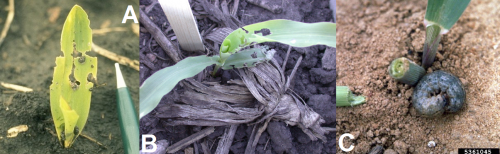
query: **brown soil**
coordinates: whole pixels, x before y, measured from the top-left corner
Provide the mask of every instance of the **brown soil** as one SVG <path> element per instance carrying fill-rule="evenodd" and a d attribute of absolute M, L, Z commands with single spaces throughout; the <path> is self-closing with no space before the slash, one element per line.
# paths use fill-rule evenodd
<path fill-rule="evenodd" d="M 337 141 L 341 134 L 350 133 L 354 135 L 356 139 L 352 140 L 345 139 L 345 145 L 355 144 L 354 153 L 366 153 L 373 147 L 380 144 L 386 149 L 392 149 L 400 153 L 457 153 L 457 148 L 487 148 L 500 147 L 500 106 L 498 102 L 500 98 L 500 71 L 499 34 L 500 12 L 498 8 L 500 1 L 472 1 L 459 20 L 444 37 L 439 48 L 439 55 L 434 64 L 426 71 L 442 70 L 449 72 L 458 77 L 463 82 L 466 93 L 466 104 L 458 113 L 446 114 L 439 118 L 424 118 L 418 115 L 411 104 L 413 87 L 397 82 L 388 75 L 387 70 L 390 61 L 399 57 L 406 57 L 421 65 L 421 60 L 425 34 L 425 29 L 423 22 L 427 1 L 388 1 L 384 0 L 370 1 L 366 0 L 352 1 L 338 1 L 337 58 L 337 85 L 349 85 L 355 93 L 367 96 L 367 102 L 360 106 L 339 108 L 337 112 Z M 433 149 L 427 146 L 428 141 L 434 141 L 438 144 Z M 337 146 L 337 151 L 342 151 Z"/>

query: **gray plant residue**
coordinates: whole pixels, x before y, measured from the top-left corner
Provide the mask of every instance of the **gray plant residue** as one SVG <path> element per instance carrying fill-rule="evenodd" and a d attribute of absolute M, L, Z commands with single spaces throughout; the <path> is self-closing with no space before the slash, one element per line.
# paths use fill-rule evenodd
<path fill-rule="evenodd" d="M 450 112 L 448 113 L 456 112 L 461 109 L 465 101 L 466 95 L 461 82 L 458 78 L 451 74 L 440 70 L 426 75 L 420 80 L 415 89 L 413 93 L 412 100 L 413 105 L 417 111 L 422 115 L 426 117 L 434 117 L 442 115 L 445 112 Z"/>

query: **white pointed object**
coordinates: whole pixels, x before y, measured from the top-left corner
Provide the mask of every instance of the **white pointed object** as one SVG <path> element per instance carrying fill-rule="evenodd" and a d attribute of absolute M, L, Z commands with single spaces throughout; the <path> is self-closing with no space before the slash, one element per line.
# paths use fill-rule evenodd
<path fill-rule="evenodd" d="M 126 85 L 122 74 L 119 66 L 119 63 L 115 63 L 116 74 L 117 78 L 117 89 L 120 88 L 126 87 Z"/>
<path fill-rule="evenodd" d="M 188 0 L 158 0 L 173 30 L 176 35 L 178 41 L 183 50 L 192 51 L 204 51 L 204 46 L 202 42 L 201 36 L 199 33 L 196 21 L 191 10 L 190 4 L 189 4 Z"/>

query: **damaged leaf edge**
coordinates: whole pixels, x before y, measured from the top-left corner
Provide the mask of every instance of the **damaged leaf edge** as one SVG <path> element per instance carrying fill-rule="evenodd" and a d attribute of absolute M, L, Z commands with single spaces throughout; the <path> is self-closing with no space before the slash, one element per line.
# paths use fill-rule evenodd
<path fill-rule="evenodd" d="M 50 103 L 52 116 L 59 141 L 65 148 L 69 148 L 74 142 L 81 132 L 87 120 L 90 108 L 91 90 L 95 83 L 87 80 L 89 73 L 96 80 L 97 68 L 97 58 L 88 56 L 84 53 L 91 49 L 92 35 L 90 27 L 90 22 L 86 13 L 80 6 L 75 5 L 68 14 L 63 27 L 61 35 L 61 49 L 63 56 L 56 57 L 56 65 L 54 68 L 54 74 L 52 83 L 50 87 Z"/>

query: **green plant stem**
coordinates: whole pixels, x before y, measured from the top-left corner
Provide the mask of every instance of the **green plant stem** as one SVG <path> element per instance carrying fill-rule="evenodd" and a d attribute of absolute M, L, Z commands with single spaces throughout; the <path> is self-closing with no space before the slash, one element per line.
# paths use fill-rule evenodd
<path fill-rule="evenodd" d="M 389 75 L 398 81 L 407 84 L 412 85 L 412 86 L 416 84 L 422 76 L 426 73 L 425 69 L 420 66 L 412 61 L 404 57 L 394 59 L 391 63 L 388 70 Z"/>
<path fill-rule="evenodd" d="M 349 86 L 336 86 L 336 105 L 337 107 L 348 106 L 353 106 L 362 104 L 366 102 L 366 100 L 364 96 L 357 96 L 352 93 L 348 87 Z"/>
<path fill-rule="evenodd" d="M 426 31 L 426 35 L 423 52 L 422 65 L 425 69 L 431 66 L 434 61 L 439 44 L 440 40 L 441 40 L 442 34 L 440 34 L 441 30 L 441 28 L 440 26 L 436 24 L 432 24 L 432 25 L 427 26 Z"/>
<path fill-rule="evenodd" d="M 212 76 L 214 77 L 218 70 L 221 66 L 219 65 L 215 65 L 214 70 L 212 72 Z"/>

